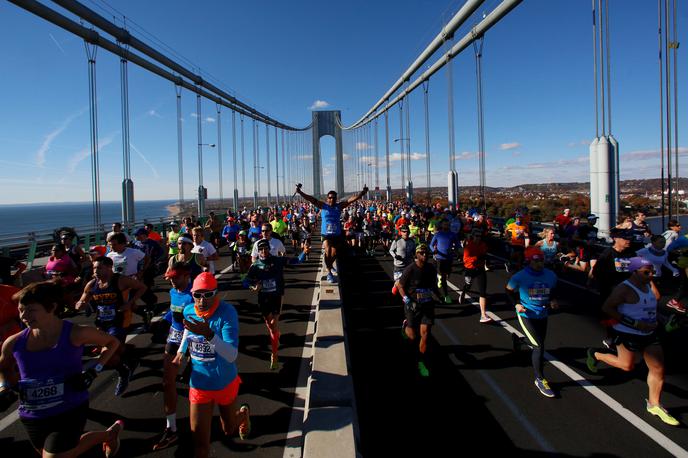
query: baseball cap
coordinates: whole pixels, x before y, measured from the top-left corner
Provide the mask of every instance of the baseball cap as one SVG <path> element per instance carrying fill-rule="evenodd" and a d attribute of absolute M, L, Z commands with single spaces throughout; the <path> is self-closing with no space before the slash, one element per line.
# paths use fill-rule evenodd
<path fill-rule="evenodd" d="M 409 227 L 406 225 L 401 225 L 399 229 L 400 232 L 407 232 L 409 231 Z"/>
<path fill-rule="evenodd" d="M 425 251 L 425 252 L 429 251 L 428 246 L 427 244 L 422 243 L 417 246 L 415 252 L 417 253 L 421 251 Z"/>
<path fill-rule="evenodd" d="M 107 250 L 106 246 L 100 245 L 90 246 L 88 253 L 89 251 L 89 254 L 95 254 L 100 256 L 104 256 Z"/>
<path fill-rule="evenodd" d="M 643 267 L 650 266 L 654 266 L 651 262 L 646 259 L 642 257 L 634 257 L 629 259 L 628 270 L 629 272 L 633 272 Z"/>
<path fill-rule="evenodd" d="M 193 283 L 191 291 L 206 290 L 216 290 L 218 286 L 218 283 L 214 275 L 209 272 L 203 272 L 196 277 Z"/>
<path fill-rule="evenodd" d="M 257 242 L 257 249 L 268 248 L 270 248 L 270 244 L 268 240 L 264 239 L 262 239 Z"/>
<path fill-rule="evenodd" d="M 610 231 L 610 237 L 615 238 L 619 238 L 627 240 L 632 240 L 633 236 L 631 232 L 631 231 L 625 229 L 613 228 Z"/>
<path fill-rule="evenodd" d="M 588 215 L 587 218 L 590 222 L 590 220 L 595 220 L 599 218 L 594 214 L 593 215 L 592 213 Z"/>
<path fill-rule="evenodd" d="M 243 230 L 241 230 L 238 234 L 238 235 L 247 236 L 247 231 Z"/>
<path fill-rule="evenodd" d="M 148 231 L 144 228 L 139 228 L 134 232 L 134 236 L 144 235 L 148 235 Z"/>
<path fill-rule="evenodd" d="M 174 222 L 172 222 L 168 225 L 171 227 L 178 227 L 179 225 L 179 223 L 173 221 Z"/>
<path fill-rule="evenodd" d="M 530 247 L 525 250 L 525 258 L 527 261 L 536 260 L 544 260 L 544 254 L 540 248 L 534 247 Z"/>
<path fill-rule="evenodd" d="M 189 266 L 181 262 L 177 262 L 169 269 L 164 273 L 164 278 L 168 279 L 173 278 L 177 276 L 190 273 L 190 269 Z"/>

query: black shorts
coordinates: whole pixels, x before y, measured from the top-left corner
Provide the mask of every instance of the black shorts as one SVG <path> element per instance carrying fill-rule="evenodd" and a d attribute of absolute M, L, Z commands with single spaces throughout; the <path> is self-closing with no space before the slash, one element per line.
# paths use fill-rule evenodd
<path fill-rule="evenodd" d="M 469 290 L 477 290 L 481 298 L 482 297 L 486 297 L 487 281 L 486 273 L 484 269 L 465 269 L 464 276 L 464 281 L 466 286 L 468 286 Z"/>
<path fill-rule="evenodd" d="M 339 247 L 345 240 L 344 236 L 342 235 L 325 235 L 321 236 L 323 242 L 328 240 L 328 244 L 333 247 Z"/>
<path fill-rule="evenodd" d="M 656 331 L 648 335 L 639 335 L 618 331 L 611 327 L 610 332 L 615 345 L 622 345 L 632 352 L 643 352 L 648 347 L 654 345 L 659 345 L 660 343 Z"/>
<path fill-rule="evenodd" d="M 266 294 L 259 294 L 258 298 L 258 302 L 261 314 L 266 319 L 270 314 L 274 315 L 278 315 L 281 313 L 282 295 L 276 294 L 264 293 Z"/>
<path fill-rule="evenodd" d="M 448 260 L 437 260 L 436 259 L 437 269 L 440 274 L 450 274 L 451 272 L 453 262 L 452 258 Z"/>
<path fill-rule="evenodd" d="M 117 338 L 122 344 L 126 343 L 127 332 L 122 326 L 121 321 L 116 320 L 104 322 L 97 320 L 95 322 L 96 328 L 104 332 Z"/>
<path fill-rule="evenodd" d="M 407 325 L 413 328 L 418 328 L 421 324 L 426 325 L 430 325 L 434 324 L 435 310 L 435 301 L 431 301 L 421 304 L 414 302 L 404 306 Z"/>
<path fill-rule="evenodd" d="M 73 409 L 63 413 L 45 418 L 39 419 L 34 419 L 20 418 L 28 434 L 30 441 L 34 448 L 54 454 L 66 452 L 73 449 L 77 446 L 84 431 L 87 419 L 87 415 L 89 410 L 89 403 L 87 401 Z"/>

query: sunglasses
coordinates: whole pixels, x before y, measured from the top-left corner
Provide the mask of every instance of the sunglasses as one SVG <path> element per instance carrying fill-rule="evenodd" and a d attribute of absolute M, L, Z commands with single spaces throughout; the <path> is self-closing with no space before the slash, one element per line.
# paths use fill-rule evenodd
<path fill-rule="evenodd" d="M 651 270 L 647 270 L 643 269 L 644 270 L 638 270 L 638 272 L 647 277 L 654 275 L 654 270 L 650 269 Z"/>
<path fill-rule="evenodd" d="M 205 298 L 206 299 L 211 298 L 215 296 L 217 292 L 217 290 L 212 290 L 214 291 L 200 292 L 193 292 L 192 295 L 194 298 L 199 299 Z"/>

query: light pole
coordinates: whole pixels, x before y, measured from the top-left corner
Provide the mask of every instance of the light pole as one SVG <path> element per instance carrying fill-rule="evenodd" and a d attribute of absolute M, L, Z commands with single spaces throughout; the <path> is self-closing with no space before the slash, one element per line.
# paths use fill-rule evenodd
<path fill-rule="evenodd" d="M 203 186 L 202 163 L 202 147 L 207 146 L 212 148 L 216 146 L 215 144 L 198 143 L 199 159 L 199 177 L 198 200 L 198 217 L 200 218 L 204 216 L 205 212 L 205 201 L 207 198 L 207 189 Z"/>
<path fill-rule="evenodd" d="M 406 184 L 406 197 L 407 203 L 411 204 L 413 201 L 413 185 L 411 177 L 410 160 L 408 162 L 408 180 Z M 400 142 L 407 141 L 407 154 L 410 159 L 410 138 L 398 138 L 393 141 L 396 142 Z M 399 143 L 401 144 L 401 160 L 403 164 L 404 158 L 404 150 L 403 143 Z M 404 178 L 402 175 L 402 189 L 404 186 Z"/>

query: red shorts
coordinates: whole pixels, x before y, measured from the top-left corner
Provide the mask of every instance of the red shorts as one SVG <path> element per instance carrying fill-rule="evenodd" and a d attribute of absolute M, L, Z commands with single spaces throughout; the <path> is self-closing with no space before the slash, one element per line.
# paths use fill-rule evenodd
<path fill-rule="evenodd" d="M 195 404 L 205 404 L 213 402 L 219 405 L 229 405 L 233 403 L 237 396 L 241 380 L 238 375 L 232 382 L 225 387 L 219 390 L 203 390 L 190 387 L 189 396 L 190 403 Z"/>

